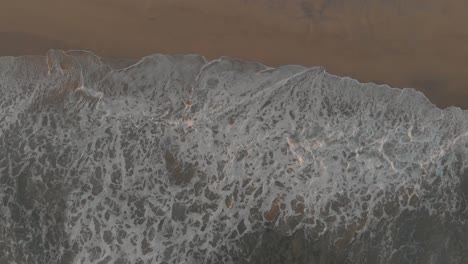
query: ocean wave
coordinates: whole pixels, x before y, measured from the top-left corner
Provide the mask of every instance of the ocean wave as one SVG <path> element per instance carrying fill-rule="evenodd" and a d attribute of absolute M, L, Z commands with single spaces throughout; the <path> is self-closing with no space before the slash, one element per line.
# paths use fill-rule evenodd
<path fill-rule="evenodd" d="M 138 61 L 111 61 L 86 51 L 50 51 L 44 56 L 0 57 L 0 239 L 0 262 L 11 263 L 465 263 L 468 259 L 468 212 L 466 206 L 468 195 L 468 112 L 455 107 L 439 110 L 423 94 L 412 89 L 400 89 L 334 76 L 321 67 L 308 68 L 296 65 L 271 68 L 261 64 L 224 57 L 211 61 L 197 55 L 150 55 Z"/>

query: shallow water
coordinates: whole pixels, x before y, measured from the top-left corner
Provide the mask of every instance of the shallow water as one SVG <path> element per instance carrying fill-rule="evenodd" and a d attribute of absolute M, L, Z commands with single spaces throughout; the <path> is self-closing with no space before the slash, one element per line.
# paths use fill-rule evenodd
<path fill-rule="evenodd" d="M 46 56 L 0 57 L 0 263 L 466 263 L 468 259 L 467 186 L 468 112 L 454 107 L 442 110 L 435 106 L 419 91 L 367 84 L 329 74 L 321 67 L 286 66 L 275 68 L 225 57 L 210 61 L 198 55 L 151 55 L 133 64 L 109 62 L 87 51 L 51 51 Z"/>

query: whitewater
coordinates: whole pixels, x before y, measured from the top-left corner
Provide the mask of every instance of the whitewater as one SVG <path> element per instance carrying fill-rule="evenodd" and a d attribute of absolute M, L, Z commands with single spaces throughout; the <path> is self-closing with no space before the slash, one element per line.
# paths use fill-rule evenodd
<path fill-rule="evenodd" d="M 150 55 L 138 61 L 114 60 L 99 57 L 92 52 L 51 50 L 44 56 L 0 57 L 0 263 L 306 263 L 468 263 L 468 112 L 456 107 L 439 109 L 418 91 L 360 82 L 328 73 L 324 68 L 290 65 L 274 68 L 257 63 L 224 57 L 210 61 L 199 55 Z"/>

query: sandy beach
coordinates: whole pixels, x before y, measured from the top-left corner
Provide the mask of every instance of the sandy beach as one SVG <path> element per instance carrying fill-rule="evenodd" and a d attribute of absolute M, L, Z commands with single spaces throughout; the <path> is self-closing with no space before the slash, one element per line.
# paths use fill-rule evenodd
<path fill-rule="evenodd" d="M 468 109 L 468 17 L 465 13 L 468 7 L 468 2 L 461 0 L 400 1 L 326 0 L 307 1 L 291 0 L 286 1 L 270 0 L 202 0 L 198 1 L 180 0 L 165 1 L 141 0 L 85 0 L 81 1 L 59 0 L 0 0 L 0 55 L 44 54 L 49 48 L 64 49 L 86 49 L 106 57 L 137 58 L 154 53 L 197 53 L 212 59 L 222 56 L 227 56 L 260 62 L 270 66 L 289 64 L 299 64 L 309 66 L 323 65 L 330 73 L 342 76 L 349 76 L 363 82 L 385 83 L 395 87 L 413 87 L 425 93 L 431 101 L 441 107 L 453 105 Z"/>

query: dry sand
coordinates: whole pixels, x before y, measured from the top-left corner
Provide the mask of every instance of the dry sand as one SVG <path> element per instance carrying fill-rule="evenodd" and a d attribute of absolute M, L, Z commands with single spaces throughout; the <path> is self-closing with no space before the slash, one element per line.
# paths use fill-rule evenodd
<path fill-rule="evenodd" d="M 212 59 L 223 55 L 261 62 L 268 65 L 299 64 L 310 66 L 323 65 L 331 73 L 342 76 L 350 76 L 364 82 L 386 83 L 398 87 L 413 87 L 425 93 L 433 102 L 442 107 L 454 105 L 468 109 L 468 2 L 464 0 L 253 0 L 81 0 L 0 0 L 0 55 L 44 54 L 49 48 L 91 50 L 102 56 L 135 58 L 154 53 L 197 53 Z"/>

